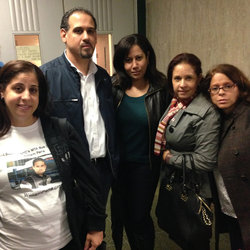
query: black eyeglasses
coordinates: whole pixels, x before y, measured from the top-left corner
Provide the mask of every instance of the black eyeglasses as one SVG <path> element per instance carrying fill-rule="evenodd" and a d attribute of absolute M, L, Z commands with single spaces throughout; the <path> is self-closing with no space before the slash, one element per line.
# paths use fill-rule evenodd
<path fill-rule="evenodd" d="M 215 86 L 211 88 L 210 87 L 208 91 L 211 92 L 209 93 L 216 95 L 214 94 L 218 94 L 221 89 L 226 92 L 230 91 L 231 89 L 235 87 L 236 84 L 234 83 L 230 84 L 227 84 L 223 86 L 219 87 L 220 86 Z"/>

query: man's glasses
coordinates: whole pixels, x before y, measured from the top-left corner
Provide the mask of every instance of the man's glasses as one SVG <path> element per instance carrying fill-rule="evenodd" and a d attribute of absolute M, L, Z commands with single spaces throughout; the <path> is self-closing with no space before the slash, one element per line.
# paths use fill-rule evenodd
<path fill-rule="evenodd" d="M 235 87 L 236 84 L 234 83 L 232 84 L 227 84 L 223 86 L 219 87 L 220 86 L 215 86 L 208 89 L 210 90 L 208 90 L 210 93 L 216 95 L 214 94 L 218 94 L 221 89 L 226 92 L 230 91 L 231 89 Z"/>

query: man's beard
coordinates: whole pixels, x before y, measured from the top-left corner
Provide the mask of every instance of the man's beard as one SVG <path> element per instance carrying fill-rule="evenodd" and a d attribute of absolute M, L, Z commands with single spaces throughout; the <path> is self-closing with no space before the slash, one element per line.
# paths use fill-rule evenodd
<path fill-rule="evenodd" d="M 81 54 L 82 59 L 90 59 L 91 58 L 93 54 L 90 53 L 84 54 L 81 53 L 80 56 Z"/>
<path fill-rule="evenodd" d="M 86 50 L 81 49 L 80 52 L 80 56 L 84 59 L 90 59 L 92 57 L 94 50 L 89 49 L 92 51 Z"/>

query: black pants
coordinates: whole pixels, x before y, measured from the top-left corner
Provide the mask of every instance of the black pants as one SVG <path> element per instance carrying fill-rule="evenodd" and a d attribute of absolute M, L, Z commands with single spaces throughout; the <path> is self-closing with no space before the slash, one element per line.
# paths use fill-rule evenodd
<path fill-rule="evenodd" d="M 113 177 L 110 166 L 109 167 L 108 160 L 105 158 L 99 158 L 96 160 L 92 160 L 91 162 L 92 166 L 96 169 L 98 174 L 99 174 L 99 178 L 101 182 L 102 190 L 102 201 L 105 205 L 106 207 L 108 197 L 112 182 L 113 182 Z M 96 249 L 101 250 L 105 250 L 106 248 L 106 243 L 104 240 L 101 245 Z M 105 232 L 104 235 L 105 237 Z"/>
<path fill-rule="evenodd" d="M 112 187 L 111 206 L 112 236 L 117 250 L 122 249 L 122 237 L 123 227 L 124 225 L 130 246 L 132 250 L 154 250 L 154 244 L 155 234 L 153 221 L 150 215 L 154 195 L 159 175 L 159 171 L 158 170 L 154 172 L 150 169 L 149 165 L 143 164 L 127 163 L 120 166 L 117 184 Z"/>
<path fill-rule="evenodd" d="M 243 242 L 240 227 L 237 219 L 234 218 L 230 216 L 223 214 L 223 220 L 225 223 L 229 234 L 231 247 L 231 250 L 237 250 L 244 249 L 243 244 Z"/>
<path fill-rule="evenodd" d="M 74 242 L 72 239 L 67 245 L 60 249 L 61 250 L 74 250 L 78 248 L 76 247 Z"/>
<path fill-rule="evenodd" d="M 120 187 L 118 179 L 112 186 L 112 191 L 110 203 L 111 211 L 111 224 L 112 236 L 116 250 L 122 250 L 123 240 L 124 222 L 122 206 L 122 200 Z"/>
<path fill-rule="evenodd" d="M 185 248 L 184 246 L 183 250 L 210 250 L 210 241 L 208 238 L 205 242 L 204 239 L 202 242 L 197 240 L 197 242 L 189 243 Z"/>

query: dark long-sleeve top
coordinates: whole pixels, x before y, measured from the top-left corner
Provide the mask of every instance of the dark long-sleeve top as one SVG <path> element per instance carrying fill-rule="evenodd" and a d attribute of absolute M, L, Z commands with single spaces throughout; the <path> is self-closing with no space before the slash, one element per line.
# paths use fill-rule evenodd
<path fill-rule="evenodd" d="M 66 208 L 70 230 L 74 241 L 81 250 L 85 240 L 86 232 L 93 231 L 103 231 L 104 229 L 106 215 L 105 214 L 105 205 L 102 204 L 100 195 L 101 191 L 100 181 L 90 163 L 90 155 L 87 147 L 83 144 L 73 126 L 64 119 L 55 118 L 41 117 L 41 122 L 46 143 L 56 163 L 62 182 L 62 186 L 66 196 Z"/>

